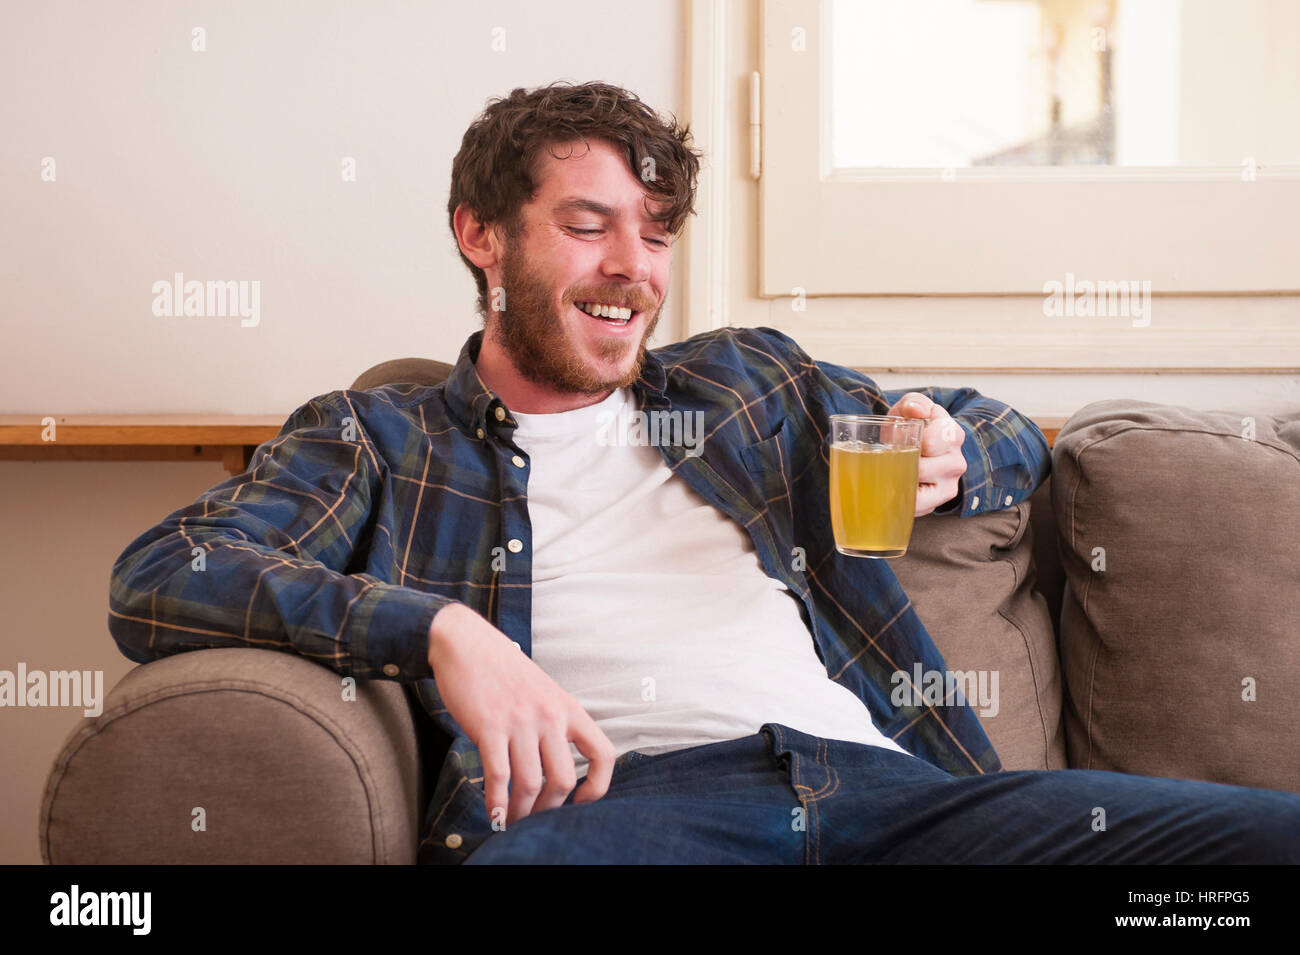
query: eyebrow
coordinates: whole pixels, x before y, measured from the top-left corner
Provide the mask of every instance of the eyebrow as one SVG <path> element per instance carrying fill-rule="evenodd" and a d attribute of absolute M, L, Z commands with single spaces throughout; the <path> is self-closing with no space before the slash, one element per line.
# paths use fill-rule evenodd
<path fill-rule="evenodd" d="M 568 197 L 556 203 L 553 210 L 558 213 L 581 212 L 589 212 L 616 221 L 621 221 L 623 217 L 622 211 L 599 201 L 584 197 Z M 660 216 L 649 219 L 649 221 L 666 229 L 667 216 Z"/>

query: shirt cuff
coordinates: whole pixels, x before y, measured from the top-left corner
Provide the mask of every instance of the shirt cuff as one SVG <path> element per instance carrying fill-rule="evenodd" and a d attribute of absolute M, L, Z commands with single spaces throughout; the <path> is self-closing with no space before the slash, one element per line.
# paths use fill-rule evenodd
<path fill-rule="evenodd" d="M 402 682 L 433 678 L 428 659 L 430 628 L 436 613 L 455 600 L 388 583 L 377 583 L 362 594 L 351 608 L 345 636 L 350 649 L 351 675 L 359 679 L 392 679 Z"/>
<path fill-rule="evenodd" d="M 966 471 L 959 477 L 957 494 L 949 501 L 934 509 L 933 514 L 957 514 L 964 517 L 976 513 L 997 509 L 1009 505 L 1012 501 L 1003 502 L 1007 495 L 1004 490 L 992 486 L 989 479 L 992 468 L 987 452 L 970 426 L 958 417 L 952 418 L 967 433 L 960 448 L 966 463 Z"/>

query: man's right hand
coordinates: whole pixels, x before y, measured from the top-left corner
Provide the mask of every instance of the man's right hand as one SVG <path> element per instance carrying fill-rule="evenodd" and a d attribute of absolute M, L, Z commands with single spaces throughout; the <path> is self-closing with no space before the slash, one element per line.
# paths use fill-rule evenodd
<path fill-rule="evenodd" d="M 447 710 L 478 747 L 483 763 L 486 801 L 489 815 L 508 804 L 507 826 L 532 812 L 561 806 L 576 783 L 576 766 L 569 744 L 571 740 L 589 761 L 587 779 L 574 797 L 574 804 L 599 800 L 608 790 L 617 750 L 588 713 L 505 634 L 463 603 L 450 603 L 436 614 L 430 627 L 428 660 Z"/>

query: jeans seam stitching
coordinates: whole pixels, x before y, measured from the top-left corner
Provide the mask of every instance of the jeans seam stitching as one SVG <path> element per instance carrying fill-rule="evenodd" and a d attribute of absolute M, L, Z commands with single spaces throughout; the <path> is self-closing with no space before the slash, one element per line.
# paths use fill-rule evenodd
<path fill-rule="evenodd" d="M 809 826 L 816 826 L 817 808 L 814 801 L 802 792 L 813 793 L 811 788 L 799 782 L 799 753 L 791 748 L 789 752 L 792 758 L 790 773 L 790 784 L 805 813 L 805 836 L 804 863 L 808 864 L 812 846 L 812 839 Z M 779 724 L 771 724 L 777 738 L 777 749 L 783 751 L 787 749 Z M 775 751 L 772 756 L 777 757 Z"/>
<path fill-rule="evenodd" d="M 810 799 L 815 800 L 830 795 L 833 791 L 830 776 L 830 769 L 828 761 L 823 761 L 820 757 L 824 743 L 828 755 L 829 747 L 829 741 L 824 739 L 819 738 L 817 748 L 817 758 L 814 759 L 816 763 L 825 767 L 827 771 L 825 777 L 826 781 L 822 788 L 814 792 L 810 789 Z"/>

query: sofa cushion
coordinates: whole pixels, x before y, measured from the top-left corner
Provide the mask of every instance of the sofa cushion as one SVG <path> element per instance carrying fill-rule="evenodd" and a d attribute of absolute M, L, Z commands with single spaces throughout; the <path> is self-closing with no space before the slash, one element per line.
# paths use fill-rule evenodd
<path fill-rule="evenodd" d="M 1300 716 L 1300 638 L 1296 631 L 1300 600 L 1300 408 L 1284 416 L 1196 410 L 1114 398 L 1087 405 L 1070 418 L 1055 442 L 1052 496 L 1068 583 L 1061 618 L 1061 653 L 1066 692 L 1065 722 L 1070 766 L 1300 791 L 1300 765 L 1294 740 Z"/>
<path fill-rule="evenodd" d="M 1032 550 L 1035 587 L 1045 600 L 1054 631 L 1059 636 L 1059 623 L 1066 578 L 1061 562 L 1058 531 L 1051 496 L 1052 480 L 1049 476 L 1030 496 L 1031 511 L 1030 532 L 1033 538 Z"/>
<path fill-rule="evenodd" d="M 1062 690 L 1054 629 L 1045 600 L 1035 588 L 1034 537 L 1028 533 L 1033 498 L 1009 508 L 966 517 L 930 514 L 916 520 L 906 555 L 888 561 L 942 655 L 950 671 L 983 673 L 995 705 L 975 708 L 1005 770 L 1066 768 L 1065 742 L 1061 725 Z"/>
<path fill-rule="evenodd" d="M 352 390 L 366 390 L 389 384 L 402 383 L 413 383 L 421 385 L 435 385 L 444 381 L 454 366 L 438 360 L 412 357 L 388 360 L 371 367 L 358 376 L 351 386 Z"/>

